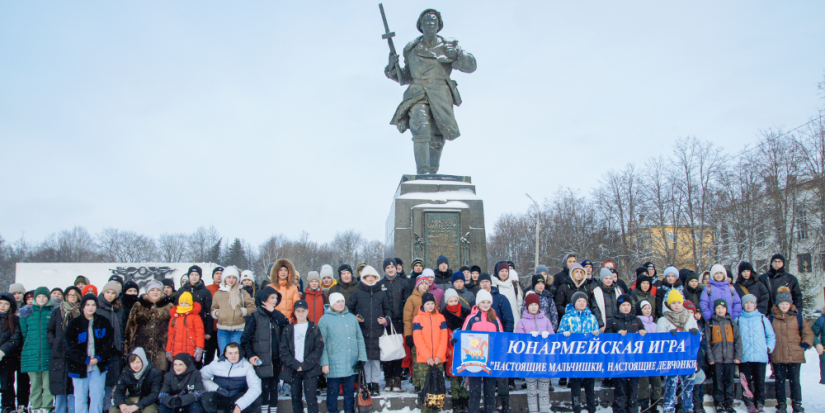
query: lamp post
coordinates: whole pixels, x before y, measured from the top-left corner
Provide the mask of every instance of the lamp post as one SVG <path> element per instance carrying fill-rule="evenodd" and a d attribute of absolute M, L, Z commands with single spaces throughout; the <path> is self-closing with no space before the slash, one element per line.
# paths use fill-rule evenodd
<path fill-rule="evenodd" d="M 535 239 L 535 264 L 534 268 L 537 268 L 539 265 L 539 254 L 540 240 L 539 236 L 540 232 L 540 227 L 541 213 L 539 204 L 528 194 L 526 192 L 525 194 L 533 203 L 536 206 L 537 210 L 536 234 Z"/>

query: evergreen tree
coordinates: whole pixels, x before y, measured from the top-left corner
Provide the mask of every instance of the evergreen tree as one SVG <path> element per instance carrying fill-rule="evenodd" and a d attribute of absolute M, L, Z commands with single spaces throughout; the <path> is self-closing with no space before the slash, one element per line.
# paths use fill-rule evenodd
<path fill-rule="evenodd" d="M 217 243 L 213 245 L 209 252 L 209 257 L 208 255 L 209 262 L 216 263 L 220 263 L 221 253 L 221 246 L 222 238 L 221 238 L 219 239 L 218 239 Z"/>
<path fill-rule="evenodd" d="M 240 240 L 235 238 L 228 251 L 226 255 L 225 265 L 233 265 L 241 269 L 245 268 L 247 265 L 246 255 Z"/>

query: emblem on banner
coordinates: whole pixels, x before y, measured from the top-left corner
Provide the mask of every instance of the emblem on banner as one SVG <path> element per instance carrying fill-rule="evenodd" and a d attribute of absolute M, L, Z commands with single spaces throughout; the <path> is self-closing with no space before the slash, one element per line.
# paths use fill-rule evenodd
<path fill-rule="evenodd" d="M 461 335 L 461 349 L 463 353 L 461 357 L 461 365 L 457 367 L 457 372 L 468 371 L 472 373 L 476 373 L 483 371 L 489 374 L 491 370 L 487 367 L 489 346 L 489 334 L 468 334 L 466 333 Z"/>

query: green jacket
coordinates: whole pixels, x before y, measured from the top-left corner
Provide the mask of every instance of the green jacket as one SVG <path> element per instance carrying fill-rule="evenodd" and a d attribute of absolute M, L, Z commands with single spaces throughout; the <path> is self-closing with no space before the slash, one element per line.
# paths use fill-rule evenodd
<path fill-rule="evenodd" d="M 49 363 L 51 355 L 51 347 L 47 338 L 47 329 L 55 303 L 50 300 L 46 305 L 42 307 L 35 305 L 27 306 L 20 310 L 20 324 L 24 340 L 21 361 L 21 373 L 49 371 Z"/>
<path fill-rule="evenodd" d="M 812 327 L 814 333 L 815 345 L 821 345 L 819 344 L 825 345 L 825 315 L 822 315 L 815 321 Z"/>

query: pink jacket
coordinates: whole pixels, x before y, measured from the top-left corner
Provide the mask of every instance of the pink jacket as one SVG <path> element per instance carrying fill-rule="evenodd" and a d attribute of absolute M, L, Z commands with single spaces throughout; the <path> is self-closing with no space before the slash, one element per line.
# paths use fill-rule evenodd
<path fill-rule="evenodd" d="M 540 333 L 546 331 L 551 334 L 555 334 L 552 324 L 542 311 L 537 315 L 530 314 L 528 310 L 525 309 L 520 320 L 519 321 L 515 330 L 515 333 L 525 333 L 529 334 L 536 330 Z"/>

